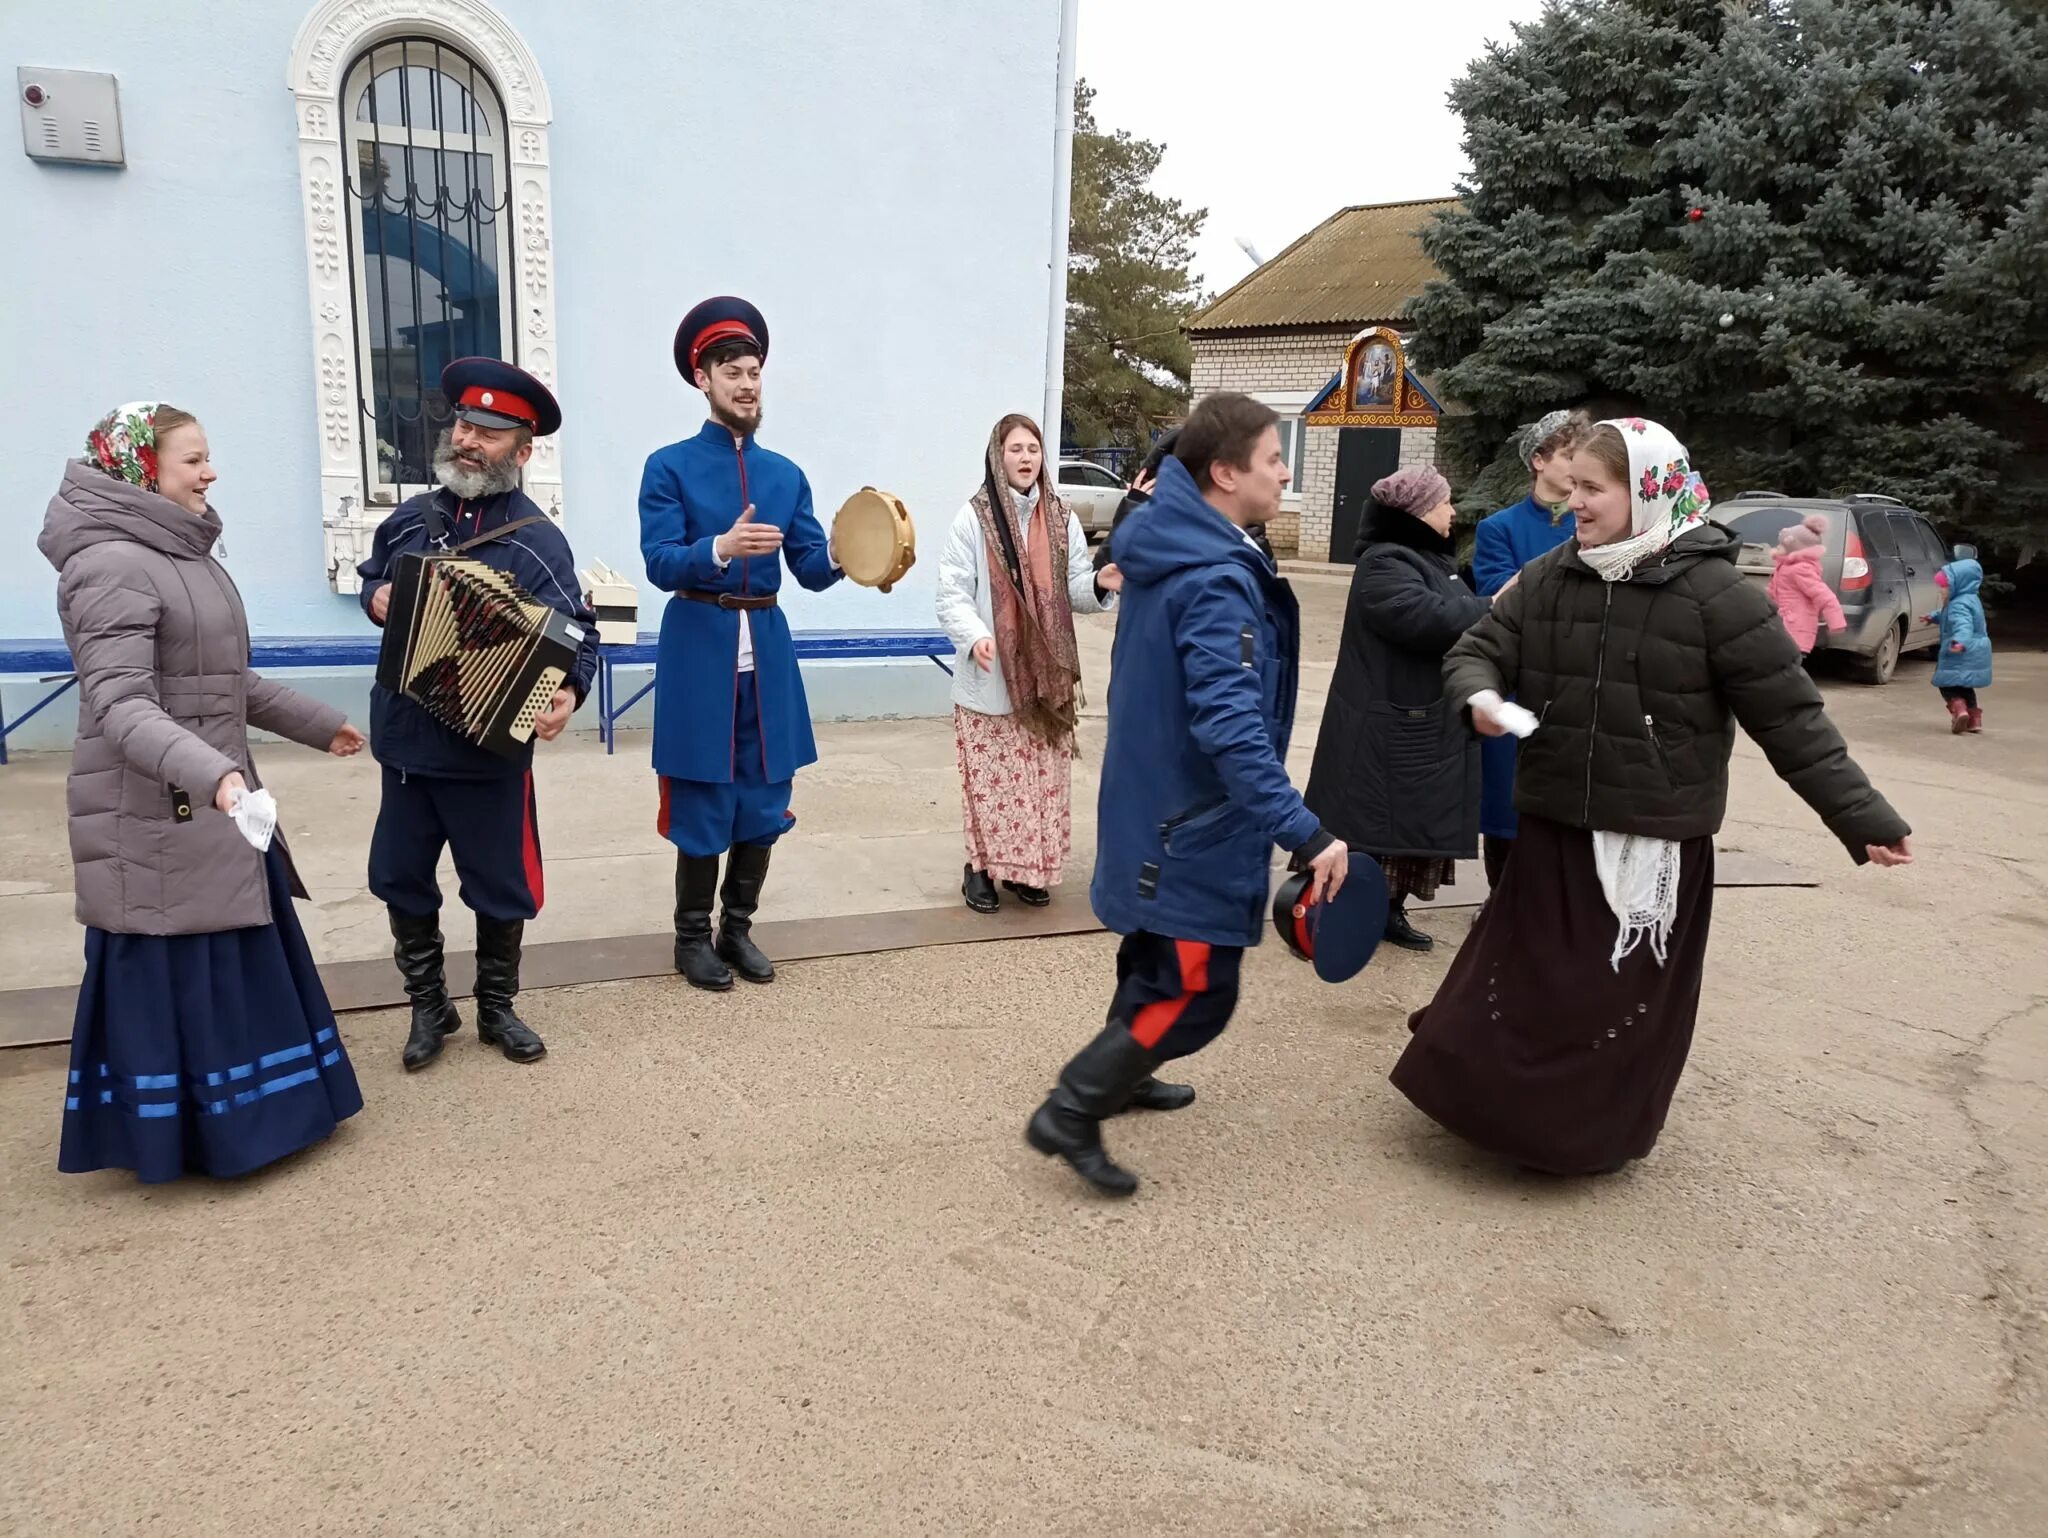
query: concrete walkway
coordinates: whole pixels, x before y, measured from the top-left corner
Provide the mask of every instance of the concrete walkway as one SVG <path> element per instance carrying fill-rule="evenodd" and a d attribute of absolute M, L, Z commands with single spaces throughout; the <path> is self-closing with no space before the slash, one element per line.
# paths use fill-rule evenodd
<path fill-rule="evenodd" d="M 708 999 L 663 981 L 560 990 L 529 1001 L 550 1057 L 519 1070 L 465 1037 L 427 1074 L 401 1074 L 395 1012 L 344 1022 L 369 1107 L 327 1144 L 249 1181 L 142 1189 L 120 1176 L 53 1172 L 62 1052 L 0 1054 L 0 1529 L 21 1533 L 1406 1534 L 1422 1538 L 2036 1533 L 2048 1530 L 2048 657 L 2002 656 L 1982 738 L 1951 739 L 1919 662 L 1890 689 L 1828 688 L 1860 760 L 1914 822 L 1922 861 L 1908 871 L 1857 870 L 1745 743 L 1725 839 L 1820 875 L 1819 888 L 1721 892 L 1695 1057 L 1656 1155 L 1609 1182 L 1538 1181 L 1495 1166 L 1419 1118 L 1383 1079 L 1445 959 L 1388 953 L 1348 987 L 1325 988 L 1270 944 L 1251 956 L 1237 1025 L 1185 1071 L 1203 1096 L 1189 1112 L 1119 1121 L 1110 1139 L 1147 1182 L 1130 1204 L 1095 1202 L 1017 1136 L 1061 1058 L 1099 1023 L 1114 951 L 1108 936 L 1013 942 L 794 964 L 775 987 Z M 828 727 L 778 879 L 778 916 L 951 901 L 959 861 L 949 735 L 937 722 Z M 658 926 L 668 896 L 641 758 L 572 748 L 543 761 L 553 938 Z M 321 946 L 334 957 L 383 946 L 350 883 L 375 792 L 368 773 L 272 749 L 267 758 L 302 855 L 319 869 Z M 0 773 L 0 874 L 18 889 L 0 899 L 11 981 L 62 979 L 48 913 L 68 879 L 50 798 L 61 764 L 26 761 Z M 1312 649 L 1329 657 L 1342 584 L 1302 578 Z M 1465 918 L 1427 919 L 1449 946 Z"/>

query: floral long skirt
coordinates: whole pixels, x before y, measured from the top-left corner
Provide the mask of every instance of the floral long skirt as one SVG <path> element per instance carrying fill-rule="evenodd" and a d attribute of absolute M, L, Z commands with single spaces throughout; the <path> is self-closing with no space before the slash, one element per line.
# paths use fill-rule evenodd
<path fill-rule="evenodd" d="M 1411 897 L 1425 902 L 1434 898 L 1440 887 L 1453 885 L 1455 881 L 1455 860 L 1434 857 L 1378 856 L 1393 903 L 1399 904 Z"/>
<path fill-rule="evenodd" d="M 968 863 L 996 880 L 1043 888 L 1058 885 L 1071 844 L 1070 751 L 1049 745 L 1029 733 L 1010 715 L 990 715 L 955 705 L 956 744 L 962 785 L 964 842 Z"/>

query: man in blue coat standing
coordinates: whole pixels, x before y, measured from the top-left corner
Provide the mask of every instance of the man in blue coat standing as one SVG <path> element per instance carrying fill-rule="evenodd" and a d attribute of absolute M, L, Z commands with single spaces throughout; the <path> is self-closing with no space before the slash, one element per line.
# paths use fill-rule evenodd
<path fill-rule="evenodd" d="M 779 603 L 783 561 L 805 589 L 822 592 L 842 577 L 816 515 L 807 479 L 793 462 L 757 444 L 769 328 L 758 309 L 741 299 L 720 296 L 693 308 L 673 341 L 676 367 L 706 398 L 711 417 L 697 434 L 654 452 L 645 465 L 639 503 L 642 550 L 650 583 L 672 595 L 663 613 L 657 661 L 653 762 L 660 786 L 659 832 L 677 847 L 674 966 L 693 987 L 729 991 L 736 974 L 755 984 L 772 982 L 775 969 L 750 936 L 775 841 L 795 822 L 790 809 L 794 774 L 818 757 L 793 640 Z M 715 940 L 711 920 L 714 899 L 722 906 Z"/>
<path fill-rule="evenodd" d="M 1574 489 L 1568 461 L 1577 437 L 1592 425 L 1586 412 L 1552 411 L 1522 431 L 1518 448 L 1533 480 L 1528 497 L 1481 520 L 1476 527 L 1473 560 L 1473 583 L 1480 597 L 1494 598 L 1528 563 L 1569 539 L 1575 526 L 1567 505 Z M 1481 740 L 1482 790 L 1480 828 L 1488 886 L 1497 885 L 1519 827 L 1513 801 L 1518 739 L 1504 735 Z"/>
<path fill-rule="evenodd" d="M 370 852 L 369 888 L 388 907 L 398 966 L 413 1010 L 402 1062 L 409 1072 L 431 1063 L 461 1022 L 446 990 L 436 868 L 443 847 L 452 851 L 462 901 L 476 913 L 476 1000 L 479 1036 L 515 1062 L 532 1062 L 546 1051 L 542 1040 L 515 1012 L 525 922 L 537 916 L 545 895 L 529 744 L 517 757 L 501 756 L 449 731 L 416 702 L 378 686 L 372 689 L 371 746 L 383 769 L 382 796 Z M 526 593 L 569 617 L 583 631 L 574 669 L 535 723 L 534 735 L 544 741 L 557 738 L 590 690 L 598 659 L 595 619 L 581 598 L 572 551 L 562 531 L 518 486 L 535 438 L 558 430 L 562 414 L 551 392 L 533 375 L 496 359 L 466 358 L 448 364 L 440 385 L 456 416 L 434 454 L 438 488 L 403 502 L 376 531 L 370 557 L 359 566 L 361 605 L 379 627 L 388 618 L 396 562 L 404 555 L 462 552 L 509 575 Z"/>
<path fill-rule="evenodd" d="M 1259 943 L 1269 905 L 1271 851 L 1276 844 L 1313 872 L 1316 899 L 1336 894 L 1347 872 L 1347 847 L 1323 829 L 1288 779 L 1284 764 L 1295 709 L 1299 630 L 1297 601 L 1248 532 L 1276 517 L 1288 478 L 1273 411 L 1243 395 L 1219 393 L 1198 403 L 1159 470 L 1154 496 L 1114 533 L 1111 556 L 1126 578 L 1114 647 L 1098 814 L 1098 851 L 1090 901 L 1105 926 L 1123 936 L 1106 1027 L 1067 1065 L 1026 1129 L 1032 1147 L 1063 1159 L 1104 1195 L 1129 1195 L 1138 1179 L 1108 1158 L 1099 1123 L 1130 1106 L 1171 1111 L 1193 1102 L 1193 1089 L 1153 1079 L 1157 1064 L 1198 1051 L 1223 1031 L 1235 1006 L 1242 950 Z"/>

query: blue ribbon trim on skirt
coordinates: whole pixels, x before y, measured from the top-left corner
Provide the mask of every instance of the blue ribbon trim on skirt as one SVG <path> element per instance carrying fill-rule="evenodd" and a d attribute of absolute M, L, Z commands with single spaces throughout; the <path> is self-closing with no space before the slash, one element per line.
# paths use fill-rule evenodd
<path fill-rule="evenodd" d="M 336 1043 L 318 1059 L 318 1065 L 271 1078 L 223 1099 L 204 1099 L 197 1092 L 200 1081 L 195 1080 L 193 1100 L 204 1114 L 217 1115 L 254 1104 L 270 1095 L 316 1081 L 322 1068 L 334 1067 L 344 1056 L 332 1026 L 318 1029 L 313 1042 L 266 1054 L 252 1062 L 205 1074 L 203 1084 L 211 1088 L 252 1079 L 256 1073 L 312 1058 L 317 1047 Z M 98 1078 L 111 1084 L 98 1090 L 97 1100 L 100 1105 L 115 1105 L 144 1120 L 178 1115 L 182 1096 L 174 1093 L 170 1100 L 130 1100 L 130 1095 L 180 1090 L 181 1078 L 176 1074 L 114 1076 L 105 1062 L 98 1064 Z M 73 1091 L 64 1102 L 67 1112 L 81 1109 L 80 1073 L 73 1069 L 68 1077 Z"/>

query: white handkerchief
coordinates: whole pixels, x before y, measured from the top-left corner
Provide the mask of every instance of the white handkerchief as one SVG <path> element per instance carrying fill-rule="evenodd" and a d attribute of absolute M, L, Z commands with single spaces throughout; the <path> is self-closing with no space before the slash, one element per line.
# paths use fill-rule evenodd
<path fill-rule="evenodd" d="M 253 791 L 239 790 L 232 793 L 229 814 L 247 841 L 258 850 L 268 852 L 277 822 L 277 808 L 274 798 L 267 789 L 258 789 Z"/>
<path fill-rule="evenodd" d="M 1515 703 L 1506 701 L 1494 690 L 1481 690 L 1467 701 L 1469 708 L 1482 713 L 1516 738 L 1526 738 L 1534 732 L 1539 724 L 1538 719 L 1533 713 Z"/>

